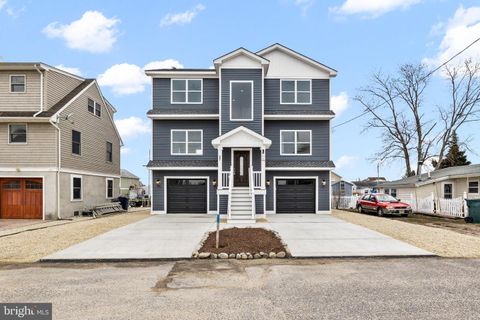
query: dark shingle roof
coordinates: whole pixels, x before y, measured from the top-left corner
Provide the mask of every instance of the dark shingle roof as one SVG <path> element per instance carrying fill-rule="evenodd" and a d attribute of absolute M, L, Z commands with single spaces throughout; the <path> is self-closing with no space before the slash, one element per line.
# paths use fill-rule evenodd
<path fill-rule="evenodd" d="M 29 112 L 31 111 L 26 112 L 22 111 L 3 111 L 5 112 L 0 112 L 0 117 L 31 117 L 36 113 L 34 112 Z"/>
<path fill-rule="evenodd" d="M 48 110 L 43 112 L 38 115 L 40 117 L 50 117 L 60 110 L 66 104 L 70 101 L 78 94 L 95 80 L 96 79 L 87 79 L 81 83 L 69 93 L 65 96 Z"/>
<path fill-rule="evenodd" d="M 265 115 L 335 115 L 334 111 L 328 110 L 267 110 L 269 111 L 265 111 Z"/>
<path fill-rule="evenodd" d="M 158 108 L 147 111 L 147 115 L 153 115 L 174 114 L 211 114 L 213 115 L 218 114 L 218 110 L 206 109 L 197 108 L 195 109 L 187 109 L 179 108 L 173 109 L 159 108 Z"/>
<path fill-rule="evenodd" d="M 211 71 L 215 71 L 215 69 L 199 68 L 162 68 L 158 69 L 148 69 L 144 71 L 164 71 L 173 72 L 177 71 L 182 72 L 182 71 L 191 72 L 202 72 Z"/>
<path fill-rule="evenodd" d="M 147 165 L 147 167 L 180 167 L 178 168 L 187 167 L 217 167 L 217 160 L 151 160 Z"/>
<path fill-rule="evenodd" d="M 335 166 L 333 162 L 331 161 L 313 161 L 291 160 L 267 160 L 266 162 L 266 166 L 269 167 L 302 167 L 323 168 L 334 168 Z"/>
<path fill-rule="evenodd" d="M 129 171 L 125 169 L 121 169 L 121 177 L 126 178 L 134 179 L 138 179 L 140 178 Z"/>

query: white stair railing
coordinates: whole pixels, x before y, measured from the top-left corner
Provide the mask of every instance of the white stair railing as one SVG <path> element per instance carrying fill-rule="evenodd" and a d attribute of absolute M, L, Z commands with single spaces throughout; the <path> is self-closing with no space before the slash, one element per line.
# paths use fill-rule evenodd
<path fill-rule="evenodd" d="M 252 219 L 255 219 L 256 210 L 255 205 L 254 183 L 254 175 L 253 168 L 251 167 L 249 167 L 249 185 L 251 194 L 252 212 Z"/>
<path fill-rule="evenodd" d="M 260 171 L 255 171 L 254 170 L 253 175 L 254 188 L 263 188 L 262 182 L 263 182 L 262 176 L 262 172 Z"/>
<path fill-rule="evenodd" d="M 228 171 L 222 171 L 221 176 L 221 184 L 220 188 L 222 189 L 226 189 L 229 188 L 230 174 L 232 172 Z"/>
<path fill-rule="evenodd" d="M 229 189 L 228 196 L 228 203 L 227 207 L 228 219 L 231 219 L 231 205 L 232 201 L 231 200 L 232 196 L 233 182 L 234 178 L 233 165 L 231 165 L 229 174 L 228 183 L 228 191 Z"/>

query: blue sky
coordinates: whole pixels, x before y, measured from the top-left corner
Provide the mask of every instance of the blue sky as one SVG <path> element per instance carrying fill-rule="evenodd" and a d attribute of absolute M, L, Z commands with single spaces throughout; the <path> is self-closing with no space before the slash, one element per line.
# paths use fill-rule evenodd
<path fill-rule="evenodd" d="M 4 61 L 41 61 L 54 66 L 60 66 L 83 76 L 98 78 L 104 93 L 118 110 L 116 117 L 125 145 L 122 155 L 122 166 L 137 174 L 146 182 L 147 172 L 143 166 L 147 163 L 150 143 L 150 128 L 145 113 L 150 109 L 151 89 L 148 80 L 143 75 L 143 67 L 172 67 L 209 68 L 213 59 L 240 46 L 256 51 L 277 41 L 338 70 L 338 76 L 332 80 L 332 93 L 336 110 L 341 110 L 332 125 L 340 123 L 360 113 L 362 108 L 352 99 L 358 94 L 358 88 L 367 84 L 370 73 L 380 70 L 391 73 L 401 64 L 425 61 L 433 66 L 463 47 L 480 35 L 480 7 L 478 1 L 420 0 L 338 0 L 332 1 L 306 0 L 236 1 L 79 1 L 73 5 L 71 1 L 34 1 L 0 0 L 0 59 Z M 338 173 L 350 180 L 376 175 L 376 164 L 370 160 L 379 147 L 379 132 L 362 132 L 367 118 L 361 118 L 334 130 L 332 159 L 338 164 Z M 438 75 L 433 77 L 427 95 L 425 111 L 428 117 L 435 118 L 436 106 L 447 101 L 445 80 Z M 391 179 L 399 178 L 404 170 L 401 163 L 386 163 L 381 166 L 381 174 Z M 463 128 L 459 134 L 461 139 L 472 136 L 471 149 L 480 151 L 480 139 L 475 136 L 479 123 Z M 480 44 L 467 53 L 477 58 L 480 56 Z M 475 163 L 480 163 L 479 155 L 468 153 L 469 159 Z"/>

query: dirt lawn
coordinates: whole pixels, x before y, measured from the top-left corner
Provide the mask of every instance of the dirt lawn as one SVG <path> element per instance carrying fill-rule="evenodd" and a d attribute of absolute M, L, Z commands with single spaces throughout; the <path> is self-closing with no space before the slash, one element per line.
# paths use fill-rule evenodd
<path fill-rule="evenodd" d="M 0 238 L 0 264 L 21 263 L 34 262 L 45 256 L 53 253 L 111 230 L 137 221 L 145 218 L 149 216 L 149 211 L 145 210 L 121 214 L 110 215 L 96 219 L 91 219 L 48 227 L 49 228 L 28 231 Z"/>
<path fill-rule="evenodd" d="M 347 211 L 336 210 L 332 210 L 332 215 L 339 218 L 347 221 L 382 233 L 393 238 L 400 240 L 444 257 L 480 258 L 480 235 L 465 234 L 466 232 L 460 233 L 457 229 L 456 231 L 448 230 L 452 228 L 448 223 L 449 227 L 442 227 L 437 221 L 435 225 L 430 226 L 424 219 L 412 219 L 411 222 L 405 222 L 408 218 L 401 219 L 397 218 L 392 219 Z"/>

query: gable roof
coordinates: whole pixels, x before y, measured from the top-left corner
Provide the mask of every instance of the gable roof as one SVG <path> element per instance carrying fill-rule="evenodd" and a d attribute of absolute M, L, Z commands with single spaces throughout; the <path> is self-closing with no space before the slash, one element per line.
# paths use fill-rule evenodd
<path fill-rule="evenodd" d="M 267 59 L 261 56 L 242 47 L 239 48 L 221 56 L 213 60 L 214 65 L 217 72 L 218 72 L 219 68 L 222 63 L 226 61 L 234 58 L 241 55 L 245 56 L 250 59 L 259 62 L 263 69 L 265 73 L 267 72 L 270 61 Z"/>
<path fill-rule="evenodd" d="M 129 171 L 125 169 L 121 169 L 121 176 L 122 178 L 139 179 L 139 177 Z"/>
<path fill-rule="evenodd" d="M 305 62 L 324 71 L 326 71 L 331 77 L 335 77 L 337 74 L 337 70 L 327 66 L 317 61 L 283 45 L 279 43 L 276 43 L 263 49 L 256 52 L 256 54 L 262 56 L 272 51 L 279 50 L 295 58 Z"/>
<path fill-rule="evenodd" d="M 250 129 L 243 126 L 240 126 L 212 140 L 212 145 L 216 148 L 222 146 L 222 142 L 228 139 L 237 135 L 244 135 L 241 140 L 246 143 L 245 137 L 251 137 L 256 144 L 260 143 L 264 147 L 269 148 L 273 142 L 271 140 L 257 133 Z"/>
<path fill-rule="evenodd" d="M 387 187 L 414 187 L 454 178 L 460 178 L 472 176 L 480 176 L 480 164 L 473 164 L 475 165 L 458 166 L 435 170 L 430 172 L 430 178 L 428 173 L 424 173 L 419 176 L 413 176 L 389 182 L 382 183 L 381 185 Z"/>

